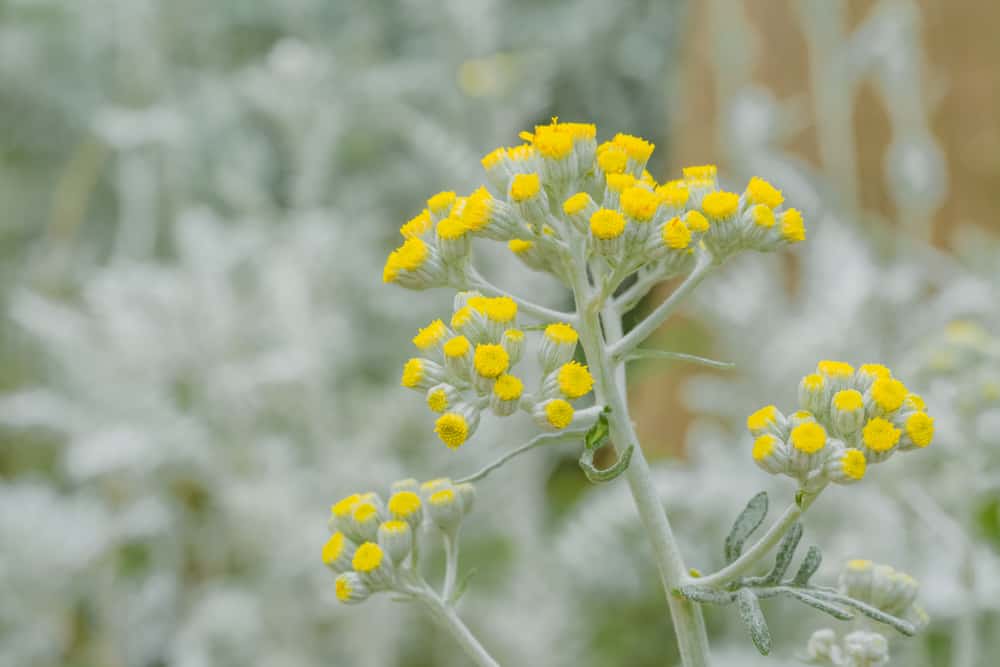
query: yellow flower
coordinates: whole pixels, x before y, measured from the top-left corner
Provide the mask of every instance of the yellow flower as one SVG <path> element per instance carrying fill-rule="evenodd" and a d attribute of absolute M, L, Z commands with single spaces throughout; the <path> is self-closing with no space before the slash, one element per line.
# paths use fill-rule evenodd
<path fill-rule="evenodd" d="M 627 153 L 628 157 L 637 162 L 646 162 L 651 155 L 654 149 L 654 144 L 635 136 L 619 133 L 613 139 L 614 144 L 621 147 Z"/>
<path fill-rule="evenodd" d="M 897 445 L 901 435 L 901 431 L 890 422 L 880 417 L 877 417 L 870 420 L 865 426 L 862 431 L 862 438 L 865 445 L 870 449 L 876 452 L 885 452 L 890 450 Z"/>
<path fill-rule="evenodd" d="M 819 424 L 815 422 L 806 422 L 798 425 L 792 429 L 790 436 L 792 445 L 798 450 L 807 454 L 814 454 L 825 447 L 827 435 L 825 429 Z"/>
<path fill-rule="evenodd" d="M 513 177 L 511 184 L 511 198 L 516 202 L 523 202 L 536 196 L 540 190 L 540 179 L 538 173 L 530 173 L 528 174 L 518 174 Z"/>
<path fill-rule="evenodd" d="M 767 181 L 758 177 L 754 177 L 749 180 L 746 192 L 747 200 L 753 204 L 758 204 L 766 206 L 771 209 L 773 209 L 781 205 L 784 200 L 782 193 Z"/>
<path fill-rule="evenodd" d="M 427 204 L 430 211 L 436 215 L 441 214 L 452 206 L 456 199 L 456 193 L 452 191 L 443 191 L 436 194 L 427 200 Z"/>
<path fill-rule="evenodd" d="M 590 223 L 590 228 L 593 235 L 600 239 L 608 240 L 618 238 L 624 231 L 626 222 L 622 215 L 616 211 L 602 208 L 597 211 L 591 216 Z"/>
<path fill-rule="evenodd" d="M 509 356 L 507 352 L 501 345 L 495 344 L 481 344 L 476 346 L 474 357 L 474 366 L 479 375 L 486 378 L 496 378 L 505 372 L 509 366 Z"/>
<path fill-rule="evenodd" d="M 561 392 L 566 396 L 572 399 L 580 398 L 592 390 L 594 381 L 587 367 L 575 361 L 571 361 L 563 365 L 558 372 L 558 382 Z"/>
<path fill-rule="evenodd" d="M 523 392 L 523 384 L 520 379 L 512 375 L 504 374 L 499 377 L 494 384 L 493 389 L 493 393 L 500 399 L 506 401 L 519 399 Z"/>
<path fill-rule="evenodd" d="M 878 407 L 887 412 L 895 411 L 901 407 L 908 393 L 904 384 L 898 380 L 891 378 L 877 378 L 871 388 L 871 397 Z"/>
<path fill-rule="evenodd" d="M 565 428 L 572 422 L 574 414 L 574 410 L 571 404 L 562 399 L 554 399 L 547 402 L 545 406 L 545 413 L 548 423 L 555 428 L 560 430 Z"/>
<path fill-rule="evenodd" d="M 906 419 L 905 426 L 906 433 L 916 446 L 923 448 L 930 444 L 933 438 L 934 432 L 934 419 L 923 412 L 915 412 Z"/>
<path fill-rule="evenodd" d="M 782 235 L 786 240 L 792 243 L 800 242 L 805 240 L 806 234 L 802 214 L 796 209 L 790 209 L 781 214 Z"/>
<path fill-rule="evenodd" d="M 554 323 L 547 326 L 544 331 L 544 336 L 557 343 L 570 344 L 575 344 L 578 340 L 578 334 L 571 325 L 564 323 Z"/>
<path fill-rule="evenodd" d="M 365 573 L 374 571 L 381 565 L 383 558 L 383 551 L 378 545 L 372 542 L 365 542 L 356 551 L 352 562 L 352 566 L 354 570 L 360 573 Z"/>
<path fill-rule="evenodd" d="M 853 366 L 844 362 L 827 360 L 823 360 L 817 363 L 817 372 L 831 378 L 846 378 L 852 376 L 854 372 Z"/>
<path fill-rule="evenodd" d="M 833 405 L 838 410 L 846 412 L 850 412 L 863 408 L 863 397 L 861 393 L 853 389 L 838 391 L 833 398 Z"/>
<path fill-rule="evenodd" d="M 430 230 L 432 225 L 432 221 L 429 210 L 425 209 L 419 214 L 405 223 L 400 228 L 400 233 L 405 238 L 410 238 L 420 236 Z"/>
<path fill-rule="evenodd" d="M 535 243 L 531 240 L 519 239 L 515 238 L 508 242 L 508 248 L 513 252 L 518 255 L 522 254 L 529 251 L 534 247 Z"/>
<path fill-rule="evenodd" d="M 449 339 L 443 346 L 443 352 L 446 357 L 451 358 L 458 358 L 464 356 L 469 350 L 471 345 L 466 337 L 460 335 Z"/>
<path fill-rule="evenodd" d="M 678 217 L 674 217 L 663 225 L 661 233 L 663 244 L 669 248 L 674 249 L 686 249 L 690 244 L 692 235 L 690 230 Z"/>
<path fill-rule="evenodd" d="M 462 445 L 467 439 L 469 434 L 469 424 L 463 415 L 453 412 L 444 414 L 436 420 L 434 431 L 442 441 L 450 448 L 455 449 Z"/>
<path fill-rule="evenodd" d="M 859 480 L 863 478 L 866 472 L 867 462 L 863 453 L 856 449 L 848 449 L 841 458 L 841 464 L 844 474 L 852 479 Z"/>
<path fill-rule="evenodd" d="M 762 430 L 775 423 L 778 412 L 776 406 L 772 405 L 768 405 L 749 415 L 746 422 L 748 430 L 754 433 Z"/>
<path fill-rule="evenodd" d="M 679 208 L 685 205 L 690 195 L 689 191 L 682 181 L 671 181 L 656 188 L 655 193 L 663 204 L 676 208 Z"/>
<path fill-rule="evenodd" d="M 739 207 L 739 196 L 734 193 L 723 191 L 716 191 L 706 194 L 702 202 L 702 210 L 709 219 L 718 220 L 733 216 L 737 211 Z"/>
<path fill-rule="evenodd" d="M 756 461 L 761 461 L 771 455 L 777 443 L 778 439 L 773 434 L 763 434 L 755 439 L 752 452 L 753 459 Z"/>
<path fill-rule="evenodd" d="M 401 381 L 401 385 L 408 388 L 413 388 L 419 385 L 423 378 L 423 363 L 421 359 L 417 358 L 412 358 L 405 363 Z"/>
<path fill-rule="evenodd" d="M 563 204 L 563 211 L 568 215 L 576 215 L 585 209 L 590 201 L 590 196 L 586 193 L 581 192 L 573 195 L 565 200 Z"/>
<path fill-rule="evenodd" d="M 447 335 L 447 329 L 441 320 L 437 319 L 432 322 L 426 327 L 419 329 L 418 333 L 412 340 L 413 344 L 420 350 L 426 350 L 435 346 Z"/>
<path fill-rule="evenodd" d="M 653 218 L 659 205 L 659 198 L 652 192 L 642 187 L 634 186 L 627 189 L 622 193 L 621 202 L 621 208 L 625 214 L 640 222 L 647 222 Z"/>

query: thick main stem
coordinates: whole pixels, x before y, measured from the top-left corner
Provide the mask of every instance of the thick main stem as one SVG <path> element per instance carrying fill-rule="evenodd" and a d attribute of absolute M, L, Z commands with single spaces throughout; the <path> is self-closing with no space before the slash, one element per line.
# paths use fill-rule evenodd
<path fill-rule="evenodd" d="M 580 341 L 595 379 L 595 396 L 598 402 L 610 406 L 609 424 L 613 441 L 620 449 L 635 444 L 630 465 L 625 474 L 641 520 L 652 545 L 662 585 L 668 600 L 683 667 L 706 667 L 710 664 L 707 635 L 700 607 L 695 603 L 672 593 L 685 577 L 685 566 L 663 506 L 654 487 L 648 464 L 641 450 L 629 414 L 623 391 L 617 380 L 616 368 L 607 349 L 596 308 L 600 305 L 590 303 L 590 290 L 584 274 L 578 270 L 574 286 L 580 321 Z M 621 329 L 620 316 L 609 308 L 605 312 L 609 338 L 619 338 Z"/>
<path fill-rule="evenodd" d="M 499 663 L 495 660 L 489 654 L 459 617 L 453 608 L 439 598 L 430 590 L 419 595 L 419 599 L 426 607 L 434 619 L 451 634 L 478 667 L 499 667 Z"/>

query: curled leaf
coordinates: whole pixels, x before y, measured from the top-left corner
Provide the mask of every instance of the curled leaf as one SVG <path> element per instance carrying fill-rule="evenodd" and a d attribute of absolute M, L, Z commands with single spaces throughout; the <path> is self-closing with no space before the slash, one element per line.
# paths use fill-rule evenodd
<path fill-rule="evenodd" d="M 731 563 L 741 555 L 743 546 L 752 533 L 760 526 L 767 514 L 768 508 L 768 497 L 766 492 L 760 492 L 751 499 L 735 521 L 730 532 L 725 541 L 724 554 L 726 562 Z"/>

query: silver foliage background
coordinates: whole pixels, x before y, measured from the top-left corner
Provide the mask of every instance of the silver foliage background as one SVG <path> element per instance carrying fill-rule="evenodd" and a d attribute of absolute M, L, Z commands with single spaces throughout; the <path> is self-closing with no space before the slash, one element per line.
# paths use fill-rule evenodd
<path fill-rule="evenodd" d="M 716 108 L 694 162 L 718 159 L 725 181 L 763 174 L 807 210 L 811 237 L 794 258 L 747 256 L 705 285 L 685 315 L 699 334 L 670 340 L 738 363 L 735 373 L 709 375 L 677 367 L 643 366 L 636 401 L 639 421 L 685 416 L 686 455 L 660 461 L 662 490 L 693 563 L 715 566 L 728 524 L 751 494 L 766 487 L 776 499 L 789 492 L 752 467 L 741 420 L 763 402 L 790 402 L 798 379 L 821 357 L 885 361 L 925 394 L 939 427 L 932 450 L 821 502 L 807 525 L 807 539 L 825 547 L 828 577 L 844 559 L 862 556 L 892 563 L 920 578 L 932 624 L 917 641 L 893 641 L 894 665 L 987 665 L 995 650 L 1000 524 L 997 396 L 1000 241 L 987 225 L 930 235 L 949 190 L 950 159 L 932 129 L 935 77 L 927 75 L 921 6 L 900 0 L 876 2 L 848 28 L 843 3 L 814 0 L 780 8 L 804 38 L 811 90 L 781 95 L 750 72 L 769 35 L 745 13 L 757 4 L 715 0 L 690 7 L 678 2 L 325 1 L 5 0 L 0 15 L 0 666 L 465 665 L 448 640 L 414 611 L 380 598 L 350 609 L 337 605 L 319 555 L 329 503 L 355 489 L 385 488 L 392 479 L 466 473 L 518 441 L 487 427 L 457 455 L 435 441 L 422 405 L 397 386 L 412 333 L 448 306 L 449 294 L 414 295 L 381 285 L 381 265 L 399 227 L 433 191 L 478 185 L 480 155 L 552 115 L 646 136 L 657 143 L 654 175 L 662 179 L 690 152 L 684 81 L 699 76 L 684 63 L 691 48 L 704 51 Z M 588 488 L 570 456 L 554 451 L 516 462 L 482 484 L 475 524 L 466 533 L 462 560 L 479 568 L 461 611 L 503 664 L 663 665 L 676 657 L 648 556 L 623 488 Z M 757 658 L 730 609 L 708 612 L 720 665 L 793 664 L 805 641 L 826 619 L 771 605 L 775 658 Z M 850 117 L 862 87 L 870 87 L 886 110 L 892 137 L 882 155 L 891 216 L 866 208 Z M 486 259 L 497 280 L 514 291 L 558 293 L 499 253 Z M 821 158 L 812 164 L 788 147 L 798 131 L 812 126 Z M 681 374 L 680 404 L 658 399 L 655 378 Z M 808 92 L 817 104 L 811 115 L 800 97 Z"/>

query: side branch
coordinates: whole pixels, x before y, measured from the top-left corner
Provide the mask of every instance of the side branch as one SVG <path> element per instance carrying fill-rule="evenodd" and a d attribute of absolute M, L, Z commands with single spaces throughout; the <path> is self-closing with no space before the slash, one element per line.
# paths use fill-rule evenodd
<path fill-rule="evenodd" d="M 734 363 L 730 362 L 715 360 L 700 356 L 683 353 L 661 350 L 644 349 L 640 348 L 628 353 L 623 359 L 615 358 L 615 363 L 644 359 L 660 359 L 684 361 L 718 369 L 731 369 L 735 367 Z"/>
<path fill-rule="evenodd" d="M 494 285 L 473 269 L 470 269 L 470 274 L 468 287 L 472 287 L 490 296 L 505 296 L 516 302 L 520 311 L 544 323 L 563 322 L 574 325 L 578 319 L 575 313 L 554 310 L 534 303 L 512 294 Z"/>
<path fill-rule="evenodd" d="M 587 434 L 587 429 L 553 433 L 545 433 L 537 436 L 518 448 L 507 453 L 475 473 L 466 477 L 455 480 L 456 484 L 475 482 L 485 477 L 494 470 L 500 467 L 510 460 L 541 445 L 577 438 L 581 439 Z"/>
<path fill-rule="evenodd" d="M 715 266 L 714 260 L 710 254 L 703 250 L 693 271 L 677 289 L 649 315 L 620 340 L 612 346 L 609 351 L 613 358 L 623 358 L 636 348 L 664 322 L 676 309 L 680 302 L 703 281 Z"/>

